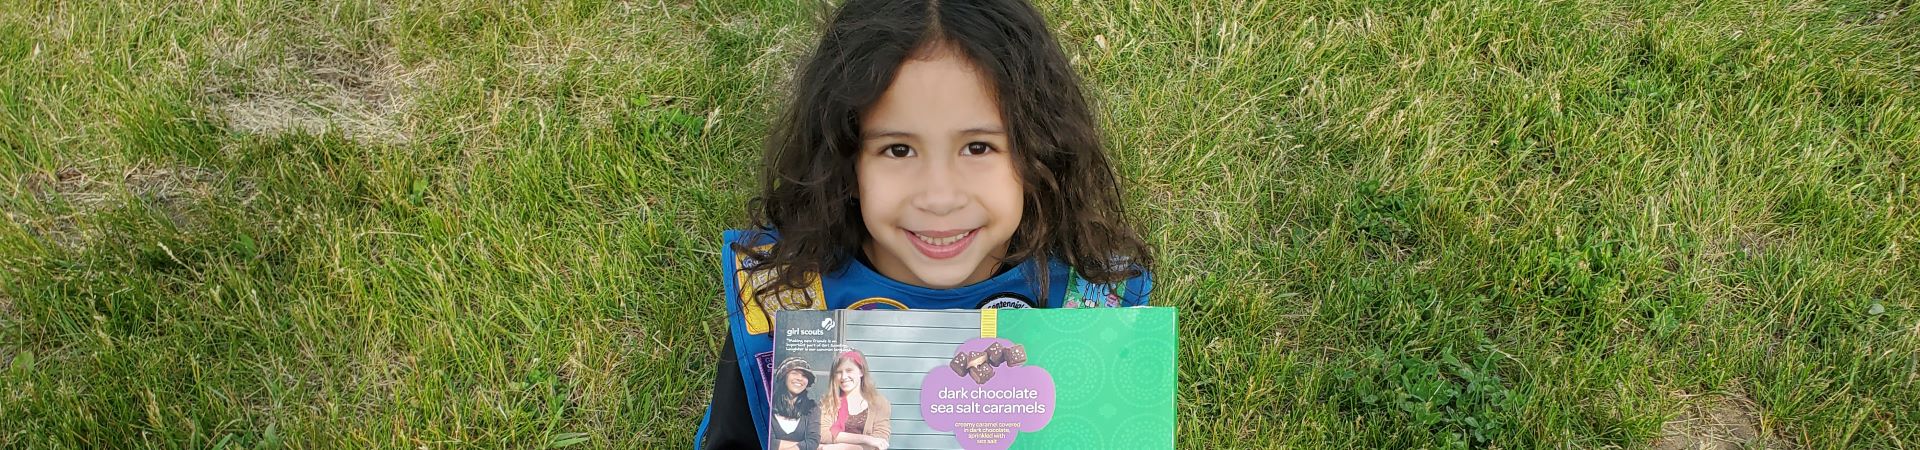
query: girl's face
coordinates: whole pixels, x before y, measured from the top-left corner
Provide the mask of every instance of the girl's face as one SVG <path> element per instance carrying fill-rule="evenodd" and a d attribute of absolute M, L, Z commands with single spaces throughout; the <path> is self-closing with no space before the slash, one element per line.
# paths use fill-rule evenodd
<path fill-rule="evenodd" d="M 836 377 L 839 382 L 839 387 L 843 394 L 858 390 L 862 382 L 863 376 L 858 366 L 849 362 L 840 365 L 836 370 Z"/>
<path fill-rule="evenodd" d="M 1009 138 L 990 85 L 972 65 L 953 50 L 937 49 L 903 63 L 884 95 L 861 116 L 861 152 L 856 162 L 860 211 L 871 239 L 863 246 L 878 272 L 897 281 L 929 288 L 952 288 L 984 280 L 994 273 L 1023 214 L 1023 188 L 1010 157 Z"/>
<path fill-rule="evenodd" d="M 790 393 L 798 395 L 803 393 L 808 386 L 807 379 L 797 370 L 792 370 L 787 373 L 786 382 L 786 386 Z"/>

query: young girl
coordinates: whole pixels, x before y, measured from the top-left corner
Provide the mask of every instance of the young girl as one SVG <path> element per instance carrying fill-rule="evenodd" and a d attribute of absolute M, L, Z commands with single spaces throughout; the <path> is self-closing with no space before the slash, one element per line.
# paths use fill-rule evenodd
<path fill-rule="evenodd" d="M 891 432 L 891 405 L 878 391 L 871 378 L 864 356 L 857 351 L 846 351 L 836 358 L 831 374 L 834 382 L 821 405 L 819 439 L 823 450 L 849 450 L 888 449 Z"/>
<path fill-rule="evenodd" d="M 712 403 L 696 438 L 706 448 L 766 447 L 768 381 L 772 373 L 772 312 L 797 309 L 928 309 L 1129 306 L 1147 303 L 1151 252 L 1124 216 L 1119 184 L 1076 76 L 1039 12 L 1021 0 L 847 0 L 833 16 L 813 53 L 794 80 L 792 101 L 774 127 L 765 152 L 760 194 L 750 207 L 751 227 L 723 233 L 722 263 L 729 331 L 720 359 Z"/>
<path fill-rule="evenodd" d="M 799 357 L 790 357 L 781 364 L 779 373 L 784 374 L 784 386 L 776 390 L 770 406 L 774 419 L 770 428 L 772 448 L 776 450 L 816 450 L 820 448 L 820 421 L 817 403 L 807 395 L 807 389 L 814 383 L 814 375 L 806 361 Z"/>

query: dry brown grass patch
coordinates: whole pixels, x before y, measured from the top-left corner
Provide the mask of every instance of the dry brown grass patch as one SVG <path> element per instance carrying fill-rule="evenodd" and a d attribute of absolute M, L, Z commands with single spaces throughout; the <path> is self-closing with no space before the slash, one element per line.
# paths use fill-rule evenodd
<path fill-rule="evenodd" d="M 222 172 L 197 167 L 136 166 L 115 172 L 110 169 L 70 166 L 49 174 L 36 172 L 25 175 L 21 184 L 27 198 L 42 205 L 41 211 L 7 211 L 8 219 L 24 225 L 30 234 L 58 247 L 70 250 L 81 250 L 99 235 L 99 231 L 87 225 L 87 218 L 102 211 L 122 206 L 137 200 L 155 208 L 177 228 L 193 229 L 206 225 L 196 210 L 222 195 L 221 185 L 227 178 Z M 252 201 L 258 194 L 249 181 L 236 182 L 235 194 L 242 205 Z"/>
<path fill-rule="evenodd" d="M 1663 425 L 1663 436 L 1654 442 L 1650 448 L 1658 450 L 1680 450 L 1684 449 L 1725 450 L 1752 448 L 1780 448 L 1783 444 L 1766 438 L 1761 429 L 1762 417 L 1757 406 L 1742 394 L 1725 395 L 1693 396 L 1683 401 L 1687 411 Z"/>
<path fill-rule="evenodd" d="M 205 224 L 193 214 L 194 209 L 219 195 L 219 184 L 225 175 L 208 169 L 193 167 L 142 167 L 126 171 L 122 176 L 122 183 L 129 194 L 155 207 L 167 217 L 174 226 L 184 228 L 196 228 Z"/>
<path fill-rule="evenodd" d="M 392 49 L 385 46 L 356 46 L 330 42 L 296 46 L 280 55 L 265 55 L 265 37 L 239 40 L 253 44 L 238 44 L 213 52 L 219 68 L 236 75 L 221 76 L 219 69 L 209 76 L 204 91 L 216 114 L 233 130 L 259 135 L 320 134 L 336 130 L 349 139 L 366 143 L 402 143 L 412 140 L 413 128 L 403 115 L 427 68 L 408 68 L 399 63 Z"/>
<path fill-rule="evenodd" d="M 21 184 L 26 197 L 42 205 L 66 205 L 64 212 L 56 215 L 42 215 L 26 211 L 7 211 L 8 219 L 22 225 L 30 235 L 61 248 L 78 249 L 91 238 L 89 231 L 80 226 L 79 219 L 100 209 L 111 199 L 114 188 L 108 183 L 98 180 L 80 168 L 68 167 L 57 170 L 51 175 L 40 172 L 29 173 L 22 178 Z M 63 211 L 58 208 L 43 208 L 47 211 Z"/>

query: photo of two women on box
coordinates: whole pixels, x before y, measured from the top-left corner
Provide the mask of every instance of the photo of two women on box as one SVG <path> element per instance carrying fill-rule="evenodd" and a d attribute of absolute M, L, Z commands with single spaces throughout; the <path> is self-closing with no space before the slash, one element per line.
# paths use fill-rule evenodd
<path fill-rule="evenodd" d="M 808 394 L 816 376 L 807 362 L 799 357 L 791 357 L 782 362 L 776 374 L 778 380 L 772 400 L 773 421 L 770 432 L 769 448 L 773 450 L 884 450 L 890 447 L 888 439 L 891 433 L 890 405 L 873 384 L 864 356 L 856 350 L 849 350 L 836 357 L 828 377 L 831 384 L 818 402 Z"/>

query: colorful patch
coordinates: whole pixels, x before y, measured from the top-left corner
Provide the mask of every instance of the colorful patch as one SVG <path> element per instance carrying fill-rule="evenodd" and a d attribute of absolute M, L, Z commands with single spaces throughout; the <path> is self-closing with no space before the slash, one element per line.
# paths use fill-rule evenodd
<path fill-rule="evenodd" d="M 892 299 L 881 297 L 871 297 L 854 302 L 844 309 L 853 310 L 873 310 L 882 309 L 905 310 L 910 309 L 900 302 Z"/>
<path fill-rule="evenodd" d="M 1125 284 L 1098 284 L 1092 283 L 1078 276 L 1077 272 L 1069 272 L 1070 279 L 1066 289 L 1065 296 L 1062 307 L 1069 308 L 1121 307 L 1125 289 Z"/>
<path fill-rule="evenodd" d="M 1035 302 L 1024 296 L 1011 292 L 1002 292 L 988 297 L 980 302 L 975 309 L 1011 309 L 1036 308 Z"/>
<path fill-rule="evenodd" d="M 775 369 L 774 362 L 774 355 L 772 351 L 757 353 L 754 357 L 755 362 L 762 376 L 763 385 L 761 386 L 766 395 L 771 399 L 772 374 Z"/>
<path fill-rule="evenodd" d="M 778 270 L 752 271 L 760 262 L 740 252 L 735 252 L 736 286 L 739 291 L 739 301 L 742 307 L 742 315 L 748 332 L 755 335 L 768 333 L 771 329 L 771 317 L 773 312 L 783 310 L 826 310 L 824 290 L 818 274 L 808 274 L 801 289 L 778 287 Z M 772 247 L 768 244 L 752 249 L 754 254 L 763 253 Z"/>

